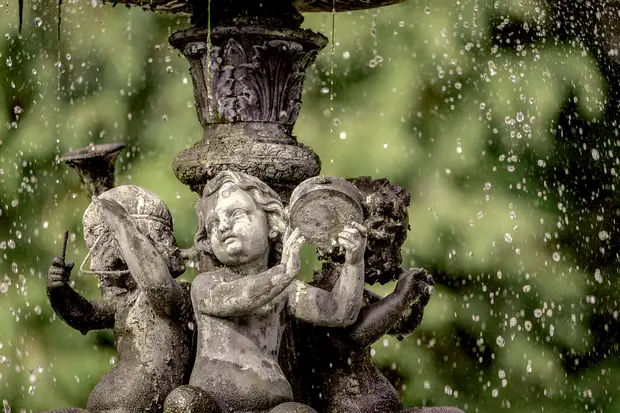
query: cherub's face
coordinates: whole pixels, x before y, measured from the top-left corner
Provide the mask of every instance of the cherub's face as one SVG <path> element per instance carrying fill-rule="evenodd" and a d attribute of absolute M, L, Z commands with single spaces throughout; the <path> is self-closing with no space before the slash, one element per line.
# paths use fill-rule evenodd
<path fill-rule="evenodd" d="M 213 253 L 220 262 L 225 265 L 239 265 L 252 263 L 269 251 L 269 232 L 268 219 L 263 209 L 256 205 L 251 196 L 233 184 L 224 184 L 216 193 L 210 196 L 206 203 L 205 224 Z"/>
<path fill-rule="evenodd" d="M 101 221 L 94 225 L 84 226 L 86 244 L 90 251 L 90 271 L 122 271 L 127 269 L 118 245 L 111 231 Z M 185 269 L 183 260 L 170 227 L 163 225 L 156 221 L 145 219 L 138 219 L 136 222 L 140 231 L 148 236 L 156 250 L 158 251 L 169 269 L 172 276 L 177 277 L 183 273 Z"/>

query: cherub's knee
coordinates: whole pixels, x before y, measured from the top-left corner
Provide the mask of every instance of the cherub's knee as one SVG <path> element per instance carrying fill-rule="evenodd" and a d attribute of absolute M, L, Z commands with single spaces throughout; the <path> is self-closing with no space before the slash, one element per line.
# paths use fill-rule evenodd
<path fill-rule="evenodd" d="M 318 413 L 314 409 L 309 406 L 300 403 L 294 402 L 287 402 L 279 405 L 268 412 L 271 413 Z"/>
<path fill-rule="evenodd" d="M 185 385 L 174 389 L 166 398 L 164 405 L 164 413 L 222 413 L 218 406 L 208 394 L 203 390 L 194 386 Z"/>

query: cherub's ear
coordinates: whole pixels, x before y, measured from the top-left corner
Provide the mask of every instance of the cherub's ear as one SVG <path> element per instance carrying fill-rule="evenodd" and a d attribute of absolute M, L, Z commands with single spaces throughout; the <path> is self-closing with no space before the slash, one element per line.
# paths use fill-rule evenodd
<path fill-rule="evenodd" d="M 268 238 L 271 240 L 275 239 L 278 237 L 279 233 L 278 229 L 274 226 L 273 226 L 269 228 Z"/>

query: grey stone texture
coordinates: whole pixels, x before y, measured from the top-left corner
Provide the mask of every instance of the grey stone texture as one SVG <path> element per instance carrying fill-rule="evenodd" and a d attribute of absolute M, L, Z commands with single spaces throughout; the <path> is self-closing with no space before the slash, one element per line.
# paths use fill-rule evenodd
<path fill-rule="evenodd" d="M 47 293 L 51 306 L 63 321 L 84 334 L 91 330 L 114 329 L 119 361 L 97 384 L 90 394 L 87 405 L 88 411 L 109 411 L 128 412 L 161 411 L 165 397 L 175 388 L 187 382 L 191 368 L 194 333 L 188 283 L 178 283 L 174 278 L 185 270 L 172 231 L 172 219 L 166 206 L 158 197 L 143 188 L 128 185 L 113 188 L 95 198 L 84 214 L 84 233 L 91 260 L 90 271 L 98 276 L 101 286 L 102 300 L 89 300 L 77 293 L 68 283 L 74 265 L 60 257 L 54 258 L 47 280 Z"/>
<path fill-rule="evenodd" d="M 305 72 L 328 41 L 323 35 L 300 28 L 302 11 L 341 11 L 377 7 L 402 0 L 213 0 L 208 3 L 183 0 L 124 0 L 120 1 L 158 11 L 191 13 L 194 28 L 173 34 L 169 42 L 189 59 L 198 117 L 204 131 L 201 139 L 176 157 L 172 167 L 177 178 L 201 196 L 196 205 L 198 224 L 193 247 L 182 252 L 176 247 L 169 210 L 159 198 L 143 188 L 128 185 L 113 188 L 114 160 L 122 146 L 99 146 L 72 152 L 63 159 L 78 170 L 88 196 L 97 195 L 84 214 L 84 231 L 91 267 L 81 269 L 100 278 L 102 300 L 87 300 L 70 287 L 69 278 L 74 265 L 63 256 L 54 258 L 47 280 L 47 292 L 52 307 L 64 322 L 85 334 L 92 329 L 114 329 L 119 363 L 101 379 L 88 398 L 87 409 L 67 409 L 63 412 L 240 413 L 398 413 L 458 413 L 454 408 L 403 409 L 398 393 L 370 357 L 370 345 L 387 333 L 401 340 L 416 330 L 435 285 L 431 276 L 423 269 L 403 268 L 400 249 L 407 236 L 409 193 L 384 179 L 320 177 L 320 158 L 291 134 L 300 109 Z M 313 243 L 324 264 L 309 284 L 298 280 L 302 243 Z M 183 257 L 198 261 L 200 273 L 190 285 L 174 280 L 184 270 Z M 395 291 L 382 298 L 364 289 L 364 285 L 397 281 Z"/>
<path fill-rule="evenodd" d="M 314 287 L 296 279 L 300 269 L 299 249 L 305 240 L 299 230 L 287 227 L 283 217 L 284 208 L 277 194 L 264 183 L 255 177 L 239 172 L 223 171 L 206 184 L 201 200 L 196 205 L 199 227 L 195 240 L 196 248 L 203 253 L 213 255 L 216 268 L 198 275 L 192 284 L 191 295 L 197 324 L 198 340 L 196 357 L 189 384 L 199 390 L 180 389 L 168 396 L 165 412 L 184 410 L 181 399 L 191 402 L 196 391 L 206 393 L 223 412 L 314 411 L 295 403 L 291 387 L 278 363 L 278 357 L 285 316 L 315 325 L 344 327 L 355 322 L 360 309 L 363 290 L 364 256 L 366 241 L 365 228 L 355 221 L 346 225 L 338 235 L 338 243 L 345 251 L 344 263 L 333 288 L 329 291 Z"/>

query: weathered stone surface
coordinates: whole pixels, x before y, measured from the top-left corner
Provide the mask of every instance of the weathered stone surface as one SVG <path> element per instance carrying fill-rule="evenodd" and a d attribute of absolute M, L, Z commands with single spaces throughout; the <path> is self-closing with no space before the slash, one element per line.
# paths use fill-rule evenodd
<path fill-rule="evenodd" d="M 50 267 L 47 283 L 47 294 L 53 309 L 64 322 L 85 334 L 91 330 L 113 328 L 117 343 L 118 361 L 114 368 L 101 379 L 89 396 L 87 406 L 88 411 L 161 412 L 165 398 L 170 391 L 186 382 L 191 368 L 193 340 L 193 317 L 189 296 L 189 286 L 172 279 L 184 271 L 183 263 L 172 232 L 172 220 L 166 205 L 153 194 L 142 188 L 134 186 L 121 186 L 106 191 L 89 206 L 84 216 L 85 241 L 90 250 L 91 263 L 89 272 L 99 277 L 103 299 L 91 301 L 77 293 L 68 283 L 73 263 L 66 263 L 63 257 L 56 257 Z"/>
<path fill-rule="evenodd" d="M 321 249 L 328 250 L 338 245 L 337 239 L 340 232 L 345 225 L 354 222 L 361 222 L 365 219 L 362 203 L 362 194 L 354 185 L 341 178 L 320 176 L 308 179 L 303 182 L 293 191 L 288 208 L 289 214 L 288 218 L 289 224 L 292 228 L 299 228 L 306 240 Z"/>
<path fill-rule="evenodd" d="M 173 168 L 178 179 L 200 194 L 204 184 L 222 170 L 235 170 L 256 176 L 286 197 L 300 181 L 320 173 L 319 157 L 308 147 L 298 143 L 291 133 L 301 106 L 301 94 L 306 68 L 313 62 L 318 51 L 327 44 L 324 36 L 303 29 L 269 29 L 262 26 L 221 27 L 212 28 L 210 33 L 211 49 L 206 41 L 210 31 L 205 28 L 196 28 L 176 33 L 169 40 L 189 59 L 198 115 L 204 130 L 203 138 L 192 147 L 180 153 L 174 161 Z"/>
<path fill-rule="evenodd" d="M 384 273 L 399 280 L 395 291 L 386 297 L 379 297 L 365 290 L 362 308 L 355 323 L 345 328 L 324 328 L 291 319 L 283 340 L 280 361 L 293 387 L 296 399 L 312 406 L 320 412 L 343 413 L 399 412 L 402 406 L 397 392 L 373 362 L 370 353 L 370 345 L 386 334 L 392 334 L 401 339 L 412 333 L 422 320 L 423 310 L 434 290 L 432 277 L 422 269 L 401 269 L 401 248 L 406 236 L 408 216 L 406 207 L 409 203 L 409 195 L 404 189 L 385 180 L 372 180 L 366 176 L 351 180 L 362 193 L 367 216 L 364 224 L 368 231 L 367 248 L 365 252 L 365 282 L 372 283 L 378 281 L 377 275 Z M 312 285 L 329 291 L 337 281 L 343 265 L 343 257 L 337 249 L 322 258 L 327 260 L 320 272 L 316 273 Z"/>
<path fill-rule="evenodd" d="M 357 319 L 361 304 L 364 268 L 363 258 L 366 242 L 364 226 L 354 223 L 345 226 L 337 238 L 345 252 L 344 263 L 337 280 L 329 291 L 314 287 L 297 280 L 300 267 L 299 250 L 304 241 L 298 229 L 286 228 L 283 216 L 283 205 L 274 191 L 255 177 L 237 172 L 223 171 L 208 182 L 196 207 L 199 225 L 195 238 L 195 246 L 198 251 L 212 256 L 216 268 L 198 275 L 192 283 L 192 302 L 196 316 L 198 339 L 196 358 L 189 384 L 207 394 L 225 412 L 289 412 L 313 412 L 311 408 L 294 402 L 292 389 L 277 361 L 285 314 L 312 324 L 337 327 L 349 326 Z M 180 397 L 175 390 L 166 403 L 166 412 L 184 411 L 182 403 L 192 397 Z M 179 392 L 188 393 L 185 388 Z"/>
<path fill-rule="evenodd" d="M 89 200 L 94 195 L 98 195 L 114 187 L 114 179 L 115 163 L 118 155 L 125 145 L 120 143 L 113 143 L 111 144 L 91 145 L 87 147 L 71 151 L 61 156 L 60 161 L 65 163 L 77 170 L 84 189 Z"/>
<path fill-rule="evenodd" d="M 263 3 L 275 3 L 285 9 L 288 7 L 294 6 L 299 12 L 330 12 L 334 10 L 338 12 L 360 10 L 380 7 L 403 2 L 406 0 L 337 0 L 333 1 L 329 0 L 272 0 L 260 2 Z M 196 13 L 196 9 L 207 9 L 206 1 L 200 2 L 198 6 L 190 0 L 106 0 L 106 2 L 123 3 L 140 7 L 149 10 L 161 12 L 188 14 Z M 221 3 L 231 2 L 237 10 L 243 10 L 259 3 L 253 0 L 239 0 L 235 1 L 227 0 L 212 0 L 212 7 L 217 7 Z"/>

